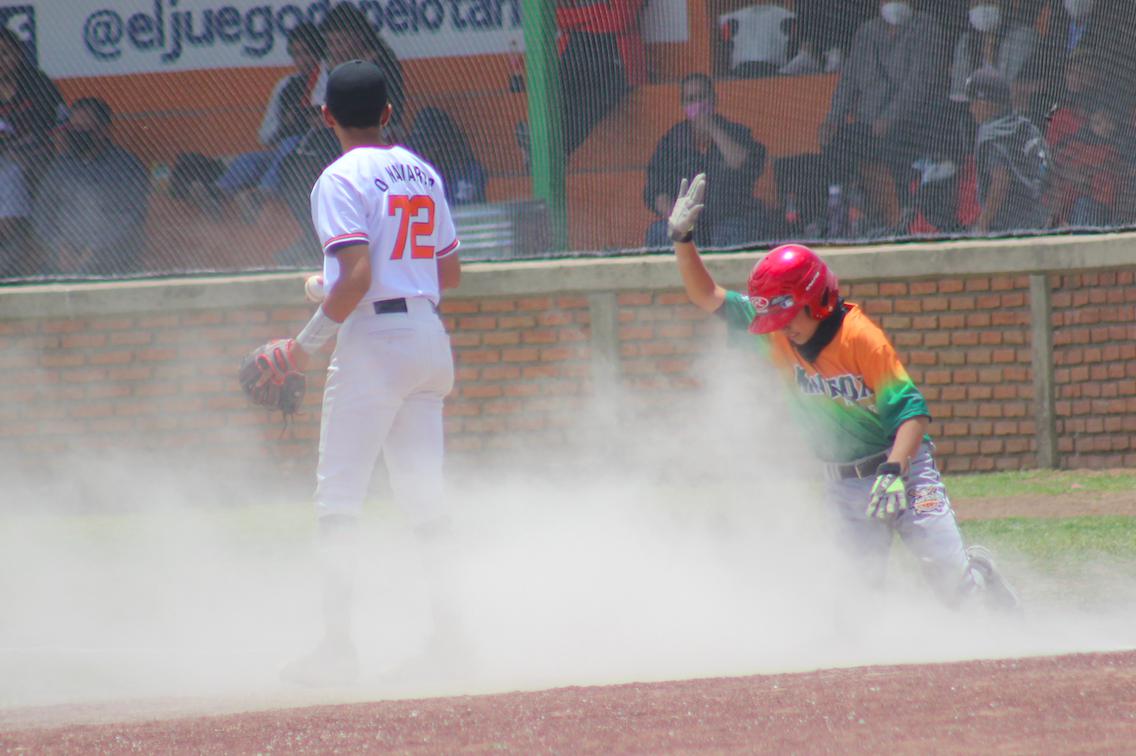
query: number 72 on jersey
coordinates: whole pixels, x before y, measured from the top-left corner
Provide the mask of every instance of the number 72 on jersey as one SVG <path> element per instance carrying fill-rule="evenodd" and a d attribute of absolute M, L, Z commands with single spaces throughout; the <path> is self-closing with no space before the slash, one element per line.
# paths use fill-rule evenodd
<path fill-rule="evenodd" d="M 435 254 L 435 247 L 431 242 L 435 227 L 435 201 L 430 195 L 389 195 L 388 200 L 388 216 L 399 218 L 399 228 L 395 244 L 390 256 L 391 260 L 402 260 L 409 244 L 411 259 L 432 259 Z"/>

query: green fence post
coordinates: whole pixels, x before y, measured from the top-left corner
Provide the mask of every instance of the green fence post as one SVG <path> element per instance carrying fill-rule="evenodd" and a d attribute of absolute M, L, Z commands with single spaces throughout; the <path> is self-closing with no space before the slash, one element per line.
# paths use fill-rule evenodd
<path fill-rule="evenodd" d="M 566 163 L 563 146 L 558 67 L 558 52 L 556 42 L 555 3 L 550 0 L 523 0 L 522 4 L 526 67 L 530 140 L 530 162 L 534 196 L 547 204 L 551 227 L 551 239 L 554 250 L 567 250 Z"/>

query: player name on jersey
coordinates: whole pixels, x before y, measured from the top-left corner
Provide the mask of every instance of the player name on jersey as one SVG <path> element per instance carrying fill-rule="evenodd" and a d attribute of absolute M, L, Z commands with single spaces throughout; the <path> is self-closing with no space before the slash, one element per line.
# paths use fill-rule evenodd
<path fill-rule="evenodd" d="M 390 183 L 411 184 L 417 184 L 421 187 L 428 188 L 433 188 L 436 182 L 434 178 L 418 166 L 411 164 L 392 163 L 384 167 Z M 380 177 L 375 177 L 375 185 L 382 191 L 389 191 L 391 187 L 389 183 Z"/>

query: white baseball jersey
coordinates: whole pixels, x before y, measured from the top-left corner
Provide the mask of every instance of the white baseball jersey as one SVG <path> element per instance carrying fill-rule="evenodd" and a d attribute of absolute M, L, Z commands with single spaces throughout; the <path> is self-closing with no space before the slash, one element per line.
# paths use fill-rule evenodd
<path fill-rule="evenodd" d="M 455 252 L 458 242 L 451 214 L 445 198 L 441 178 L 433 167 L 419 156 L 401 146 L 355 147 L 326 168 L 314 186 L 311 197 L 313 224 L 324 250 L 324 279 L 329 290 L 340 273 L 335 251 L 346 246 L 368 244 L 373 280 L 364 300 L 426 298 L 436 305 L 441 300 L 436 260 Z"/>

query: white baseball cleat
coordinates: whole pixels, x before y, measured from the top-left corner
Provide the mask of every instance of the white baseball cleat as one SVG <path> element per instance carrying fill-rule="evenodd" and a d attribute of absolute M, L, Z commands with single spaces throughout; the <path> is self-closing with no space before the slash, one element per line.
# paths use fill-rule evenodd
<path fill-rule="evenodd" d="M 992 553 L 985 547 L 978 545 L 973 545 L 966 549 L 970 567 L 982 580 L 986 602 L 987 606 L 998 611 L 1015 612 L 1021 610 L 1021 601 L 1016 591 L 1000 573 L 995 565 Z"/>
<path fill-rule="evenodd" d="M 348 641 L 340 641 L 336 642 L 324 640 L 314 651 L 287 664 L 281 671 L 280 676 L 283 681 L 310 687 L 332 687 L 352 684 L 358 679 L 359 671 L 358 657 L 354 645 Z"/>

